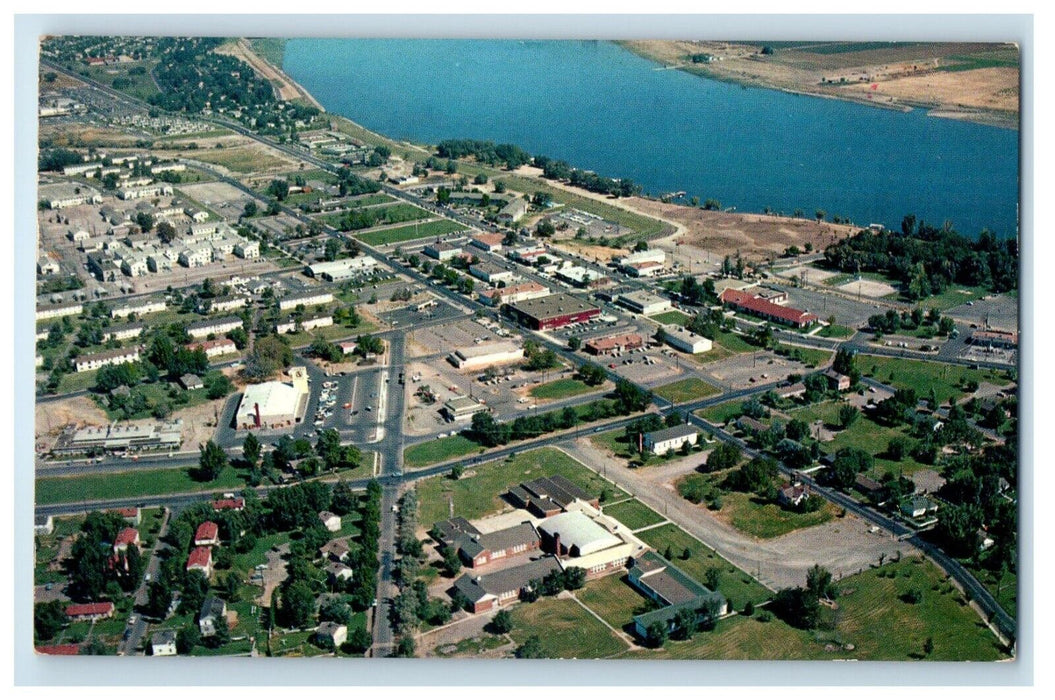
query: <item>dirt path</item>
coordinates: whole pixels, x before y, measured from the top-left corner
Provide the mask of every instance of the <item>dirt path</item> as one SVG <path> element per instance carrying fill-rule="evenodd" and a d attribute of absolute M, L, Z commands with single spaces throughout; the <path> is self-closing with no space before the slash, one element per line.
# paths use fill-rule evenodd
<path fill-rule="evenodd" d="M 849 575 L 878 562 L 880 555 L 893 559 L 899 550 L 906 556 L 917 553 L 912 546 L 895 540 L 888 533 L 872 534 L 867 523 L 851 516 L 768 540 L 756 539 L 713 517 L 705 509 L 680 498 L 669 480 L 652 481 L 657 477 L 649 468 L 633 470 L 594 447 L 587 438 L 580 438 L 571 445 L 560 448 L 571 456 L 598 471 L 606 466 L 609 477 L 618 485 L 627 487 L 640 500 L 702 541 L 736 566 L 753 575 L 772 590 L 804 584 L 808 569 L 816 564 L 826 567 L 837 577 Z"/>

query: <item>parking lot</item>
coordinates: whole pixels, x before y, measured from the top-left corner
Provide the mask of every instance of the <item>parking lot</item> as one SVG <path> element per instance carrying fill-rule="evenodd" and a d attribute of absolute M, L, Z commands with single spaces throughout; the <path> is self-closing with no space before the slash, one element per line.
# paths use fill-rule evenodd
<path fill-rule="evenodd" d="M 875 314 L 884 313 L 888 307 L 871 302 L 866 296 L 861 301 L 801 288 L 781 287 L 788 292 L 789 299 L 787 306 L 813 313 L 825 320 L 834 315 L 837 324 L 857 328 L 866 324 L 869 317 Z"/>
<path fill-rule="evenodd" d="M 421 357 L 434 355 L 438 353 L 443 357 L 458 348 L 471 346 L 478 343 L 503 339 L 495 329 L 487 327 L 477 320 L 463 319 L 446 323 L 415 329 L 408 339 L 408 355 L 412 357 Z M 416 314 L 416 318 L 408 315 L 407 326 L 413 326 L 414 320 L 425 319 L 424 313 L 432 313 L 434 319 L 437 313 L 446 313 L 440 309 L 454 310 L 443 302 L 423 312 L 404 311 L 396 313 Z M 444 361 L 445 366 L 454 368 Z"/>
<path fill-rule="evenodd" d="M 732 389 L 746 388 L 758 384 L 786 380 L 789 374 L 805 375 L 817 371 L 798 362 L 779 356 L 767 351 L 759 351 L 751 353 L 745 353 L 706 365 L 707 372 Z"/>

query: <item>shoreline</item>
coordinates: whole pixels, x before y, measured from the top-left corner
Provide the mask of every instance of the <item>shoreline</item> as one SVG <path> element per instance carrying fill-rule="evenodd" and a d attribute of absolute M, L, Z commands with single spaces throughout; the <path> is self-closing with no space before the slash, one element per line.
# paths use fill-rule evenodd
<path fill-rule="evenodd" d="M 612 40 L 617 46 L 666 70 L 677 70 L 697 77 L 754 88 L 767 89 L 808 97 L 832 99 L 884 109 L 907 112 L 917 109 L 925 110 L 927 116 L 968 122 L 1019 131 L 1020 114 L 1010 115 L 1004 111 L 981 108 L 964 108 L 902 98 L 896 103 L 884 103 L 839 93 L 815 90 L 803 85 L 797 87 L 768 81 L 761 77 L 744 74 L 740 76 L 709 71 L 706 63 L 690 64 L 681 63 L 669 64 L 661 57 L 649 52 L 632 40 Z"/>

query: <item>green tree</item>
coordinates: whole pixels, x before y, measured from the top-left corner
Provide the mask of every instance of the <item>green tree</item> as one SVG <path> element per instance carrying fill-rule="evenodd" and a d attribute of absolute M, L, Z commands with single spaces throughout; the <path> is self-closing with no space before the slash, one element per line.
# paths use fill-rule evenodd
<path fill-rule="evenodd" d="M 314 613 L 315 603 L 315 596 L 308 582 L 301 580 L 293 580 L 289 585 L 281 588 L 278 616 L 278 620 L 284 627 L 293 628 L 300 628 L 308 625 Z"/>
<path fill-rule="evenodd" d="M 663 646 L 667 640 L 668 636 L 668 628 L 665 622 L 657 621 L 650 624 L 646 631 L 645 644 L 650 648 L 659 648 Z"/>
<path fill-rule="evenodd" d="M 537 659 L 545 658 L 545 656 L 541 640 L 538 635 L 532 634 L 521 645 L 517 647 L 514 653 L 516 658 Z"/>
<path fill-rule="evenodd" d="M 815 564 L 807 573 L 807 584 L 806 588 L 811 594 L 818 598 L 831 599 L 835 597 L 836 589 L 832 575 L 827 569 Z"/>
<path fill-rule="evenodd" d="M 259 439 L 250 431 L 243 443 L 243 458 L 251 469 L 255 469 L 259 464 L 261 453 L 261 447 Z"/>
<path fill-rule="evenodd" d="M 500 610 L 492 619 L 490 625 L 491 631 L 496 634 L 505 634 L 509 632 L 513 629 L 513 620 L 511 614 L 506 610 Z"/>
<path fill-rule="evenodd" d="M 225 452 L 213 441 L 209 440 L 206 444 L 200 447 L 200 452 L 199 465 L 195 477 L 202 481 L 214 481 L 228 465 L 228 458 Z"/>
<path fill-rule="evenodd" d="M 839 425 L 844 429 L 850 428 L 859 417 L 861 413 L 853 406 L 849 404 L 843 404 L 840 408 L 838 414 Z"/>
<path fill-rule="evenodd" d="M 199 628 L 195 623 L 191 622 L 177 632 L 176 644 L 178 653 L 182 655 L 190 654 L 194 647 L 200 645 L 202 640 Z"/>
<path fill-rule="evenodd" d="M 54 600 L 46 603 L 39 603 L 34 606 L 34 624 L 35 640 L 40 641 L 49 641 L 68 623 L 64 603 L 58 600 Z"/>

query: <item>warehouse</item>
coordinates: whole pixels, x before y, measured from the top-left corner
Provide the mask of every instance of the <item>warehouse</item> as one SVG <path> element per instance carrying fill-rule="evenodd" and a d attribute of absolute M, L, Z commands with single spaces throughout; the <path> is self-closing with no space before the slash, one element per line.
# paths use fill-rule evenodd
<path fill-rule="evenodd" d="M 240 403 L 236 418 L 237 429 L 255 429 L 287 427 L 299 422 L 309 395 L 307 374 L 304 367 L 294 367 L 289 370 L 290 382 L 274 381 L 247 386 Z"/>
<path fill-rule="evenodd" d="M 561 280 L 567 283 L 580 288 L 594 288 L 607 285 L 610 281 L 605 275 L 597 271 L 582 266 L 566 265 L 557 269 L 555 274 Z"/>
<path fill-rule="evenodd" d="M 1008 349 L 1015 349 L 1018 345 L 1018 334 L 1013 332 L 989 329 L 991 330 L 980 330 L 974 331 L 971 335 L 970 340 L 971 344 L 989 347 L 998 347 Z"/>
<path fill-rule="evenodd" d="M 563 327 L 572 323 L 578 323 L 591 320 L 599 316 L 602 311 L 597 306 L 568 294 L 559 293 L 543 297 L 523 301 L 505 306 L 505 313 L 522 325 L 534 330 L 549 330 Z"/>
<path fill-rule="evenodd" d="M 468 396 L 455 396 L 446 402 L 441 410 L 445 415 L 449 421 L 462 421 L 467 420 L 477 413 L 489 410 L 487 406 Z"/>
<path fill-rule="evenodd" d="M 666 258 L 665 252 L 661 250 L 644 250 L 625 256 L 618 261 L 620 270 L 630 275 L 638 277 L 646 277 L 656 275 L 665 268 Z"/>
<path fill-rule="evenodd" d="M 490 306 L 498 307 L 504 304 L 512 304 L 521 301 L 549 296 L 550 292 L 547 288 L 536 282 L 526 282 L 519 284 L 497 289 L 491 289 L 480 291 L 477 296 L 481 302 Z"/>
<path fill-rule="evenodd" d="M 514 280 L 516 276 L 513 271 L 504 268 L 492 263 L 483 262 L 470 266 L 469 271 L 472 276 L 490 284 L 496 285 L 500 282 L 510 283 Z"/>
<path fill-rule="evenodd" d="M 517 361 L 524 357 L 524 351 L 513 343 L 508 341 L 494 341 L 457 349 L 448 356 L 448 361 L 461 370 L 477 370 L 495 365 Z"/>
<path fill-rule="evenodd" d="M 620 294 L 617 298 L 617 303 L 635 313 L 645 315 L 650 315 L 663 312 L 671 309 L 672 307 L 670 300 L 645 291 L 636 291 L 628 293 Z"/>
<path fill-rule="evenodd" d="M 426 246 L 423 251 L 426 256 L 433 258 L 442 262 L 447 262 L 456 257 L 462 254 L 462 247 L 441 241 Z"/>
<path fill-rule="evenodd" d="M 359 274 L 373 269 L 377 263 L 376 259 L 370 256 L 360 256 L 334 261 L 317 263 L 309 266 L 306 270 L 310 276 L 332 282 L 338 282 L 350 279 Z"/>
<path fill-rule="evenodd" d="M 676 349 L 691 354 L 697 354 L 710 351 L 713 346 L 712 340 L 675 325 L 668 325 L 661 328 L 662 338 L 667 344 Z"/>

